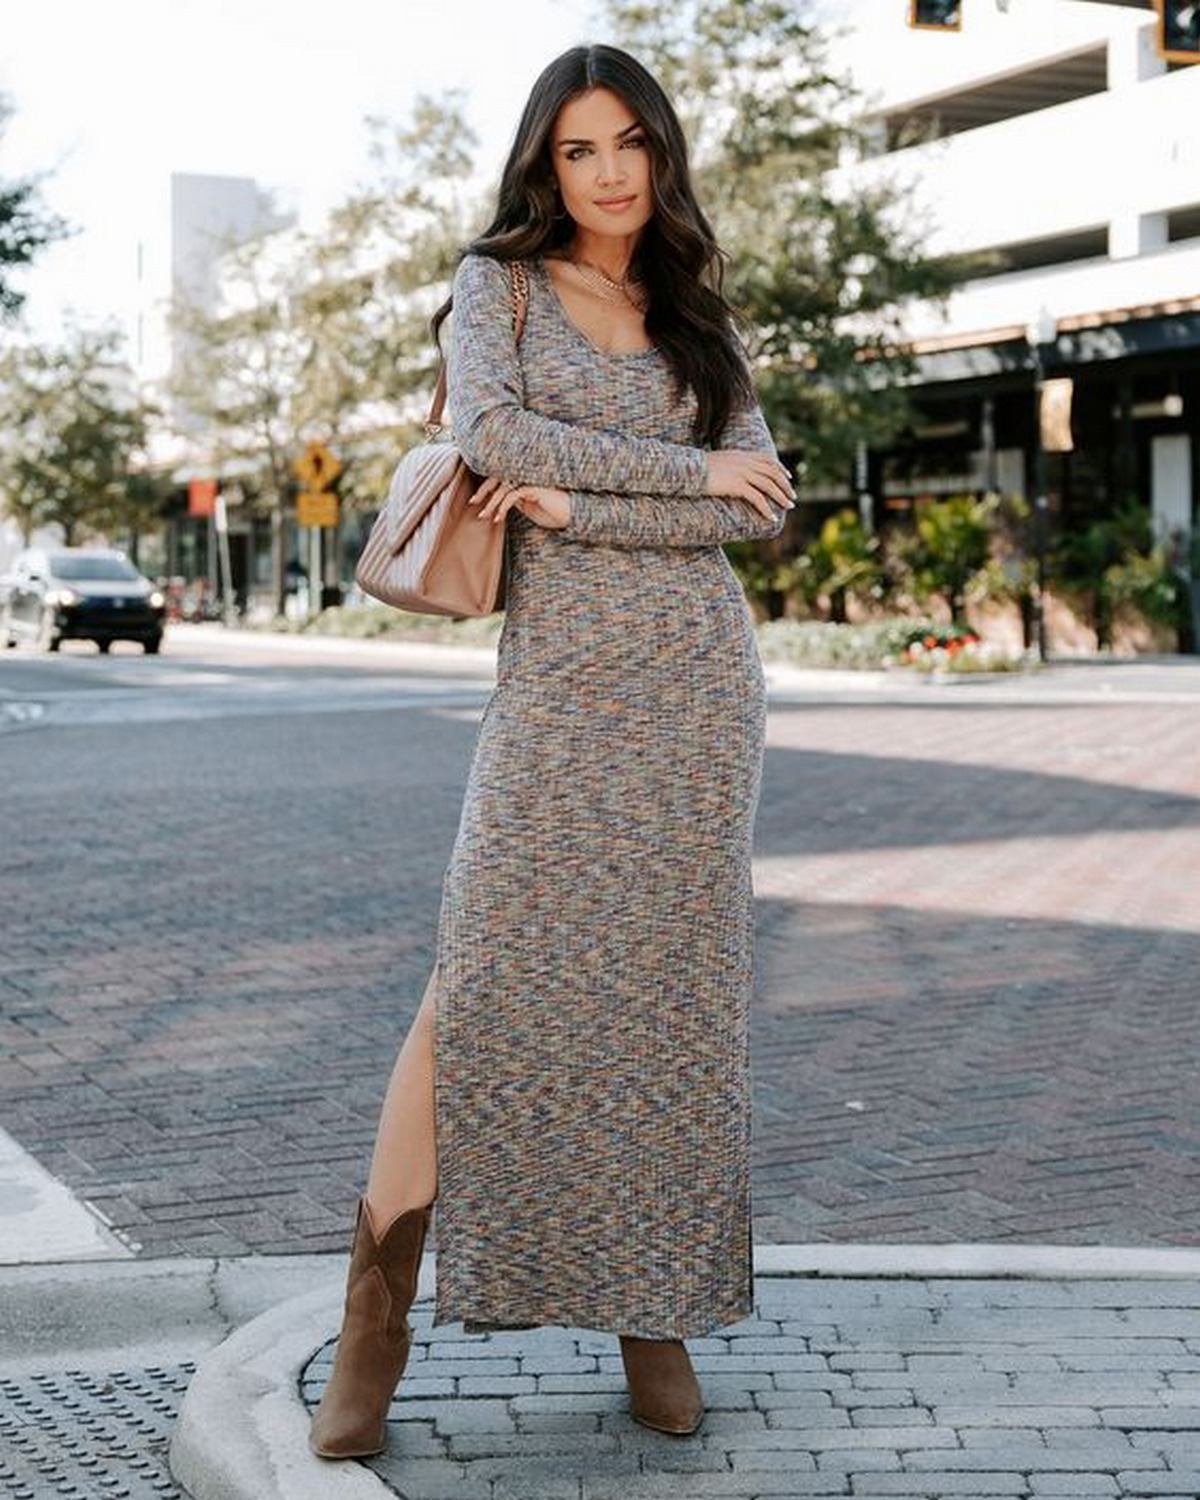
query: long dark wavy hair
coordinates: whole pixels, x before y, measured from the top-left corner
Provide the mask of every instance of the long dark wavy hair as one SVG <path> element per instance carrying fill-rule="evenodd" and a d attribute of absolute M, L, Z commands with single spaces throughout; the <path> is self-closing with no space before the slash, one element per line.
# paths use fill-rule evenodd
<path fill-rule="evenodd" d="M 753 394 L 723 286 L 725 256 L 695 196 L 690 175 L 686 140 L 674 109 L 658 81 L 632 55 L 608 44 L 574 46 L 550 63 L 538 77 L 527 101 L 502 175 L 495 215 L 487 229 L 463 250 L 505 261 L 537 256 L 570 243 L 575 223 L 562 211 L 551 154 L 551 129 L 563 105 L 598 85 L 618 94 L 637 118 L 648 140 L 654 213 L 641 232 L 629 271 L 644 283 L 649 296 L 644 322 L 648 337 L 660 348 L 674 373 L 677 397 L 691 389 L 698 403 L 693 431 L 697 445 L 717 442 L 733 407 L 747 404 Z M 440 350 L 439 330 L 452 305 L 451 297 L 436 311 L 430 327 Z"/>

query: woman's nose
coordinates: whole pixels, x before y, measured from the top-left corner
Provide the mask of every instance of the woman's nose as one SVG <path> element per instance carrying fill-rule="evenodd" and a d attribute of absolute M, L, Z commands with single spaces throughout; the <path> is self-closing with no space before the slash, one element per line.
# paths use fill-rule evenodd
<path fill-rule="evenodd" d="M 618 156 L 608 157 L 601 156 L 598 160 L 598 180 L 602 185 L 622 180 L 624 175 L 624 165 Z"/>

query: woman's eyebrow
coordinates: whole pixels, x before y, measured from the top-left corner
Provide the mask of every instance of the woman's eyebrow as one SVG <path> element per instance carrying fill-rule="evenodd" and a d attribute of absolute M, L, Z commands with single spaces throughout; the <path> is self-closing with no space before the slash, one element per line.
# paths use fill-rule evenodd
<path fill-rule="evenodd" d="M 556 144 L 560 146 L 575 145 L 591 145 L 595 143 L 589 138 L 562 138 Z M 615 134 L 615 138 L 620 139 L 634 131 L 641 128 L 640 122 L 635 121 Z"/>

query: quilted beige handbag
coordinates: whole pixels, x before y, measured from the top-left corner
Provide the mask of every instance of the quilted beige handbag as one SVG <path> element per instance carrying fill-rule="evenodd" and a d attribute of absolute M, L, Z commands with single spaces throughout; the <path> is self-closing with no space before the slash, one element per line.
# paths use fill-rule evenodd
<path fill-rule="evenodd" d="M 504 607 L 506 591 L 505 526 L 480 523 L 467 501 L 484 480 L 469 468 L 453 441 L 429 441 L 410 450 L 399 460 L 386 500 L 373 525 L 354 573 L 360 589 L 381 601 L 406 611 L 462 617 L 487 615 Z M 528 301 L 528 275 L 522 262 L 509 262 L 514 330 L 518 341 L 523 331 Z M 425 430 L 431 440 L 440 432 L 447 392 L 444 362 L 439 374 Z"/>

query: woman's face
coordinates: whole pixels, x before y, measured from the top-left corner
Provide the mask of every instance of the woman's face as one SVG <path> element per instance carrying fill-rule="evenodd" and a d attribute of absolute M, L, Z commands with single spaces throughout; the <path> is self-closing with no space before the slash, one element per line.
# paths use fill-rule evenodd
<path fill-rule="evenodd" d="M 599 85 L 561 107 L 551 134 L 551 156 L 564 207 L 577 226 L 595 234 L 626 237 L 638 234 L 654 213 L 648 139 L 637 118 L 619 95 Z"/>

